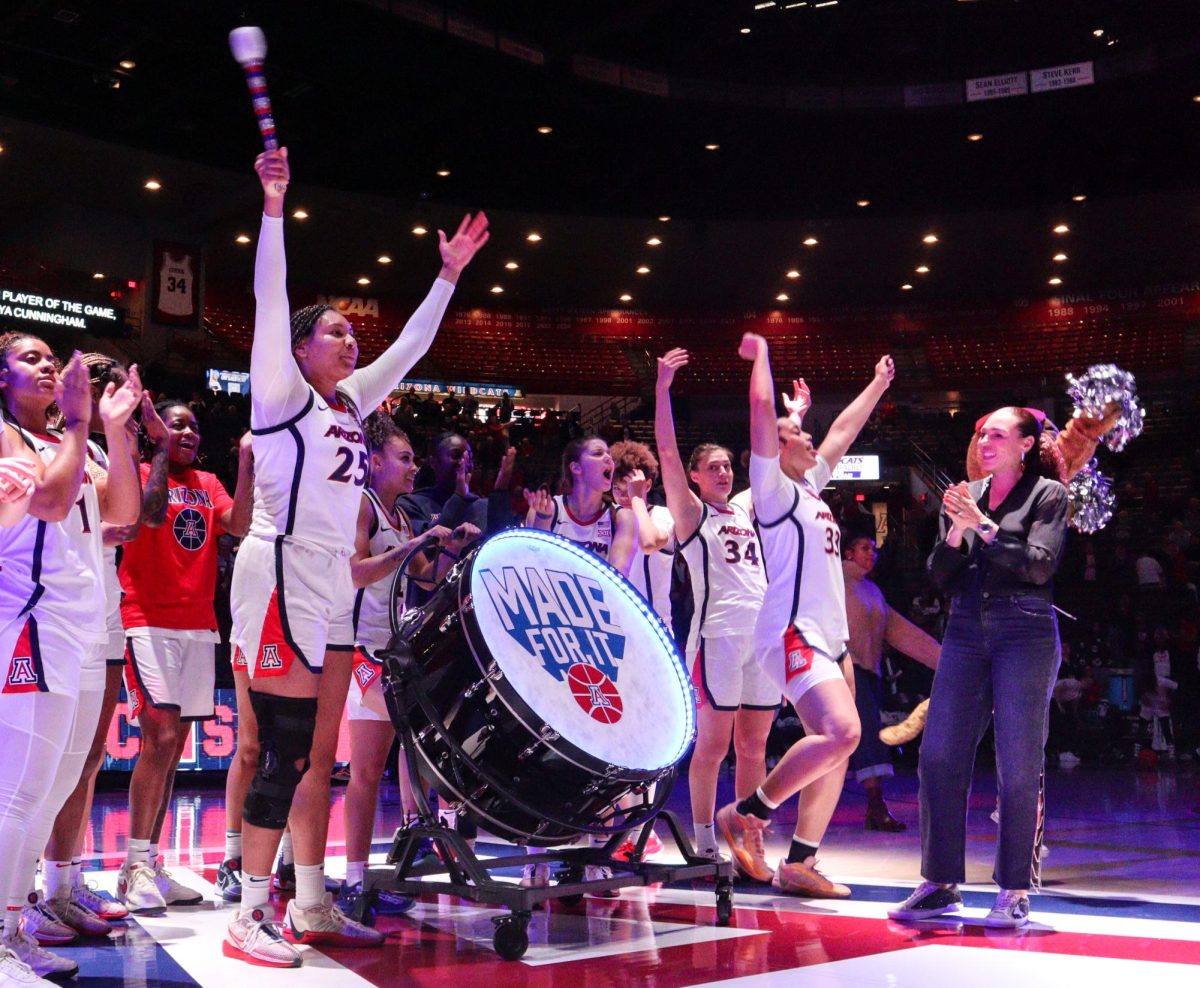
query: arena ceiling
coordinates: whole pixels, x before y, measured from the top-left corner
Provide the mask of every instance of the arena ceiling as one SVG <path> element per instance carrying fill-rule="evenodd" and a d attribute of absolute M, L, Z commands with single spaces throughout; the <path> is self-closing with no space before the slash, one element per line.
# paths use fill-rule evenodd
<path fill-rule="evenodd" d="M 243 172 L 258 143 L 241 74 L 227 52 L 226 35 L 238 23 L 261 23 L 269 39 L 268 73 L 279 130 L 296 163 L 297 181 L 318 189 L 371 194 L 407 227 L 460 207 L 485 207 L 529 218 L 521 227 L 560 224 L 559 245 L 572 238 L 630 240 L 617 268 L 573 252 L 539 262 L 542 282 L 510 286 L 514 302 L 594 305 L 627 286 L 662 304 L 722 299 L 739 306 L 787 289 L 784 270 L 802 269 L 803 283 L 833 298 L 864 291 L 862 279 L 879 277 L 868 293 L 896 291 L 924 259 L 911 237 L 958 226 L 961 254 L 978 278 L 943 278 L 941 291 L 974 291 L 991 262 L 995 292 L 1045 290 L 1053 241 L 1044 231 L 1134 193 L 1175 194 L 1196 188 L 1200 163 L 1200 8 L 1196 3 L 1131 0 L 780 0 L 611 0 L 592 4 L 551 0 L 458 0 L 452 5 L 391 0 L 297 0 L 275 3 L 221 0 L 8 0 L 0 6 L 0 114 L 187 161 Z M 1128 279 L 1183 277 L 1192 269 L 1169 243 L 1193 232 L 1195 216 L 1147 250 L 1156 232 L 1124 226 L 1135 209 L 1096 226 L 1091 282 L 1120 268 Z M 965 80 L 1089 62 L 1093 85 L 967 102 Z M 674 281 L 634 275 L 634 264 L 665 270 L 669 249 L 686 238 L 689 248 L 673 255 Z M 672 233 L 658 253 L 643 246 L 669 215 Z M 820 248 L 842 239 L 839 260 L 815 261 Z M 963 220 L 984 215 L 1008 217 L 990 230 Z M 758 258 L 764 229 L 772 255 Z M 562 216 L 585 217 L 572 232 Z"/>

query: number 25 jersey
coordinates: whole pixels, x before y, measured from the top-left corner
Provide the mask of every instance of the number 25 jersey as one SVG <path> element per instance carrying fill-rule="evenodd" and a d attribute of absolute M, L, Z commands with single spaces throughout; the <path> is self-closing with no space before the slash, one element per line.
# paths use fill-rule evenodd
<path fill-rule="evenodd" d="M 269 540 L 281 535 L 341 551 L 353 551 L 359 507 L 367 478 L 369 459 L 361 418 L 352 403 L 339 396 L 338 402 L 329 403 L 309 386 L 309 398 L 299 412 L 279 423 L 260 423 L 251 418 L 255 476 L 254 505 L 250 534 Z"/>
<path fill-rule="evenodd" d="M 699 527 L 678 549 L 688 565 L 694 598 L 694 611 L 685 654 L 692 655 L 698 647 L 700 637 L 713 638 L 726 634 L 750 634 L 753 630 L 767 585 L 760 542 L 745 504 L 733 500 L 723 505 L 704 503 Z"/>

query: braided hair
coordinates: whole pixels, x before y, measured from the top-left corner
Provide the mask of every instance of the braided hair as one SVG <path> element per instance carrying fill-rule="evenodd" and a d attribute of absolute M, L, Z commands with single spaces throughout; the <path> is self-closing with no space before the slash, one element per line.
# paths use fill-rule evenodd
<path fill-rule="evenodd" d="M 378 452 L 393 438 L 398 438 L 411 446 L 411 442 L 407 434 L 397 426 L 390 416 L 384 412 L 377 410 L 369 415 L 363 422 L 365 438 L 369 451 L 373 453 Z"/>
<path fill-rule="evenodd" d="M 320 318 L 327 312 L 336 312 L 335 307 L 322 303 L 316 303 L 294 311 L 290 317 L 291 345 L 293 349 L 305 342 L 312 334 Z"/>

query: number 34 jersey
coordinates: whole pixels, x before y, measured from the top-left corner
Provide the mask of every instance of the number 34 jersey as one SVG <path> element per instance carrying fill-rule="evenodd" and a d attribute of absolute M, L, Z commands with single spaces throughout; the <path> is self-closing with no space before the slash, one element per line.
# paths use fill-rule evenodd
<path fill-rule="evenodd" d="M 280 534 L 342 552 L 353 552 L 359 507 L 367 479 L 369 460 L 361 418 L 351 402 L 339 395 L 339 401 L 330 404 L 310 387 L 308 400 L 299 412 L 281 423 L 251 423 L 255 473 L 254 508 L 250 534 L 270 541 Z"/>
<path fill-rule="evenodd" d="M 699 646 L 699 637 L 714 638 L 727 634 L 748 634 L 753 631 L 767 585 L 760 542 L 746 504 L 736 499 L 724 505 L 704 503 L 699 527 L 678 549 L 689 567 L 694 599 L 694 611 L 687 646 L 687 655 L 693 655 Z"/>

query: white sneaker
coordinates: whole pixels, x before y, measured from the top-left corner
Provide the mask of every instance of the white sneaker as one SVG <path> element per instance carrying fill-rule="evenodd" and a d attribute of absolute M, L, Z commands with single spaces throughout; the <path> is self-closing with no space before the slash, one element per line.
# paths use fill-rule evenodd
<path fill-rule="evenodd" d="M 55 988 L 54 983 L 43 979 L 32 971 L 30 967 L 0 941 L 0 988 Z"/>
<path fill-rule="evenodd" d="M 992 909 L 984 919 L 984 926 L 994 928 L 1018 928 L 1024 926 L 1028 921 L 1030 906 L 1027 893 L 1013 890 L 1001 890 Z"/>
<path fill-rule="evenodd" d="M 23 908 L 20 922 L 21 928 L 42 946 L 60 946 L 74 941 L 77 937 L 75 930 L 61 921 L 48 906 L 40 893 L 34 892 L 27 898 L 27 903 Z"/>
<path fill-rule="evenodd" d="M 160 857 L 153 868 L 154 881 L 166 905 L 171 906 L 194 905 L 201 903 L 204 898 L 202 893 L 187 887 L 176 881 L 168 870 L 163 865 Z"/>
<path fill-rule="evenodd" d="M 106 922 L 110 922 L 126 918 L 130 914 L 125 906 L 118 902 L 100 895 L 91 884 L 76 884 L 71 891 L 71 899 L 78 905 L 88 910 Z"/>
<path fill-rule="evenodd" d="M 125 862 L 118 873 L 117 892 L 118 900 L 124 904 L 130 912 L 146 914 L 162 912 L 166 907 L 166 903 L 157 885 L 155 873 L 145 862 Z"/>
<path fill-rule="evenodd" d="M 587 864 L 584 870 L 584 882 L 603 881 L 613 878 L 613 873 L 610 867 L 602 865 Z M 607 889 L 588 893 L 594 897 L 611 899 L 620 897 L 620 891 L 616 889 Z"/>
<path fill-rule="evenodd" d="M 107 936 L 112 930 L 112 926 L 105 920 L 67 896 L 50 900 L 48 904 L 56 916 L 65 924 L 82 936 L 93 937 Z"/>
<path fill-rule="evenodd" d="M 19 930 L 13 937 L 3 939 L 5 947 L 30 969 L 37 977 L 71 977 L 78 973 L 78 963 L 65 957 L 54 954 L 39 945 L 35 939 L 27 933 Z"/>
<path fill-rule="evenodd" d="M 294 898 L 288 903 L 283 931 L 285 938 L 292 943 L 300 944 L 349 947 L 369 947 L 381 945 L 385 939 L 384 933 L 349 918 L 334 904 L 331 893 L 325 893 L 321 903 L 316 907 L 299 908 Z"/>
<path fill-rule="evenodd" d="M 551 871 L 549 863 L 529 863 L 524 866 L 520 886 L 528 888 L 544 888 L 550 885 Z"/>
<path fill-rule="evenodd" d="M 242 960 L 253 965 L 288 968 L 295 968 L 301 966 L 301 956 L 298 950 L 283 939 L 278 924 L 268 917 L 262 908 L 256 908 L 244 913 L 239 912 L 230 922 L 221 948 L 225 956 Z"/>

